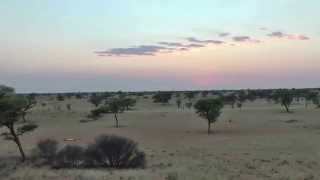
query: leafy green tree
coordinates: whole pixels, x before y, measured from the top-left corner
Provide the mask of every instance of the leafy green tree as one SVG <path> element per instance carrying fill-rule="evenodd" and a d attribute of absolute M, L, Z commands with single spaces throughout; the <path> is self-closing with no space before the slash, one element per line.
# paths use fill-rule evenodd
<path fill-rule="evenodd" d="M 221 113 L 222 107 L 223 109 L 223 104 L 221 100 L 219 99 L 202 99 L 198 101 L 197 102 L 194 106 L 195 110 L 196 108 L 196 113 L 200 115 L 199 116 L 207 120 L 208 124 L 208 134 L 210 134 L 211 126 L 211 124 L 216 122 Z"/>
<path fill-rule="evenodd" d="M 19 121 L 22 119 L 23 111 L 25 109 L 26 103 L 27 102 L 23 96 L 19 96 L 13 93 L 13 92 L 15 92 L 10 90 L 9 94 L 8 91 L 1 89 L 0 94 L 2 94 L 0 98 L 0 127 L 5 127 L 8 131 L 1 134 L 1 135 L 5 137 L 6 140 L 12 140 L 18 147 L 19 151 L 21 155 L 22 161 L 25 161 L 26 157 L 19 137 L 23 135 L 23 134 L 27 132 L 32 131 L 37 128 L 37 125 L 29 122 L 30 123 L 24 123 Z"/>

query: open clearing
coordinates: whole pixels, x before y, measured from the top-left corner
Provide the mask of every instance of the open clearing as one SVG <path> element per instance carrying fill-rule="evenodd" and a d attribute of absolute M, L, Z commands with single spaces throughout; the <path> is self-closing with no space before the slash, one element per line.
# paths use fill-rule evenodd
<path fill-rule="evenodd" d="M 38 100 L 38 104 L 26 118 L 36 122 L 40 125 L 35 131 L 22 137 L 22 142 L 29 156 L 32 149 L 39 140 L 47 138 L 53 138 L 64 144 L 69 143 L 84 144 L 92 141 L 99 134 L 115 134 L 131 138 L 139 143 L 139 147 L 147 153 L 147 165 L 146 169 L 128 170 L 107 170 L 103 169 L 93 170 L 54 170 L 47 168 L 39 168 L 26 165 L 14 165 L 11 159 L 18 159 L 19 155 L 15 144 L 10 141 L 1 140 L 0 153 L 0 179 L 29 180 L 47 179 L 52 180 L 96 180 L 100 179 L 143 180 L 172 180 L 176 179 L 197 180 L 215 179 L 222 180 L 258 180 L 262 179 L 289 180 L 312 180 L 320 179 L 320 147 L 319 143 L 320 135 L 320 121 L 319 117 L 320 111 L 311 106 L 305 109 L 304 103 L 296 103 L 292 106 L 294 113 L 287 114 L 279 105 L 260 100 L 245 103 L 242 111 L 226 106 L 219 120 L 213 127 L 213 133 L 208 135 L 206 131 L 207 125 L 205 120 L 200 118 L 193 110 L 178 110 L 173 97 L 169 105 L 154 104 L 150 98 L 146 99 L 140 97 L 134 109 L 119 115 L 121 128 L 114 128 L 114 120 L 112 115 L 107 115 L 99 120 L 80 124 L 80 119 L 86 119 L 86 115 L 93 107 L 87 100 L 69 99 L 60 102 L 44 97 Z M 64 138 L 77 138 L 78 142 L 64 142 Z M 67 111 L 66 106 L 69 102 L 72 106 L 72 111 Z M 40 102 L 47 102 L 46 106 L 42 107 Z M 60 106 L 62 110 L 57 110 L 54 106 Z"/>

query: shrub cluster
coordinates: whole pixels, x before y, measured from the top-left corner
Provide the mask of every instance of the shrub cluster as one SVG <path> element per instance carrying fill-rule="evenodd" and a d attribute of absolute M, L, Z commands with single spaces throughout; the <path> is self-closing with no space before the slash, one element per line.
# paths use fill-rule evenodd
<path fill-rule="evenodd" d="M 120 168 L 118 169 L 127 168 L 144 168 L 146 164 L 146 161 L 144 152 L 140 151 L 137 146 L 137 143 L 127 138 L 117 136 L 113 135 L 102 135 L 97 137 L 94 142 L 90 144 L 85 147 L 77 145 L 65 145 L 62 149 L 58 150 L 58 144 L 56 141 L 48 139 L 49 140 L 40 141 L 37 146 L 37 153 L 36 157 L 43 160 L 47 164 L 54 168 Z"/>

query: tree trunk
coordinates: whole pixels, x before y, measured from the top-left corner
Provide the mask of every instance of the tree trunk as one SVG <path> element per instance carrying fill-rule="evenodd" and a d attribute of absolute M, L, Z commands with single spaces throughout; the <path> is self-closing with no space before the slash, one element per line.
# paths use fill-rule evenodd
<path fill-rule="evenodd" d="M 16 134 L 13 126 L 12 126 L 10 127 L 9 127 L 11 135 L 13 136 L 13 140 L 16 144 L 18 147 L 19 151 L 21 155 L 21 159 L 23 163 L 24 162 L 26 158 L 25 154 L 22 147 L 20 140 L 17 134 Z"/>
<path fill-rule="evenodd" d="M 118 118 L 117 117 L 117 113 L 114 114 L 114 115 L 116 122 L 116 128 L 119 128 Z"/>
<path fill-rule="evenodd" d="M 305 101 L 305 108 L 308 108 L 308 103 L 309 102 Z"/>
<path fill-rule="evenodd" d="M 286 111 L 288 114 L 290 112 L 289 108 L 287 104 L 284 104 Z"/>
<path fill-rule="evenodd" d="M 211 124 L 208 120 L 208 134 L 210 134 L 211 130 L 210 132 L 211 128 Z"/>

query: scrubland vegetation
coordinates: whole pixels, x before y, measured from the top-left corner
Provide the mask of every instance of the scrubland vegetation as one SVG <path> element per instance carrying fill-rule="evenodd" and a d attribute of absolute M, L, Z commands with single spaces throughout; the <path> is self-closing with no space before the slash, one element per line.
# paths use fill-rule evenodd
<path fill-rule="evenodd" d="M 0 90 L 0 123 L 2 136 L 0 152 L 0 179 L 168 179 L 270 179 L 319 179 L 320 146 L 318 142 L 320 134 L 320 125 L 319 116 L 320 112 L 319 89 L 293 89 L 241 90 L 159 92 L 109 92 L 42 94 L 17 94 L 12 87 L 1 85 Z"/>

